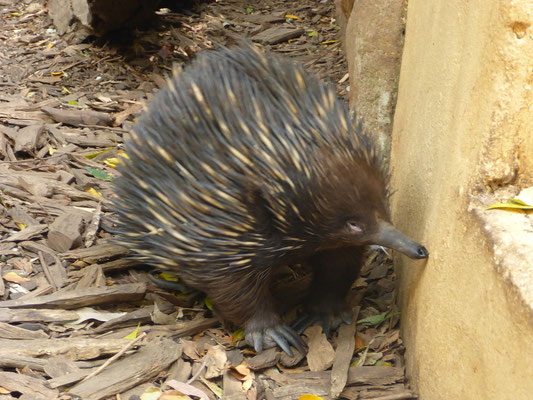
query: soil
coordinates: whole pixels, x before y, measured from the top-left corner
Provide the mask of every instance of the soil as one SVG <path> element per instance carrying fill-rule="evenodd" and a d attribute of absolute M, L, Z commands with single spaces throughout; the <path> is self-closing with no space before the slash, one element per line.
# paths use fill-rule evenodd
<path fill-rule="evenodd" d="M 162 282 L 176 279 L 127 259 L 127 250 L 108 243 L 113 227 L 107 218 L 114 168 L 122 155 L 121 143 L 140 111 L 176 68 L 191 61 L 199 52 L 219 44 L 231 46 L 247 38 L 266 49 L 293 58 L 337 87 L 339 96 L 346 101 L 349 93 L 346 65 L 332 0 L 203 1 L 178 10 L 162 9 L 143 27 L 129 27 L 102 37 L 88 36 L 82 42 L 75 27 L 60 37 L 52 23 L 44 0 L 0 0 L 0 297 L 0 399 L 73 399 L 173 399 L 180 398 L 296 399 L 303 395 L 357 399 L 416 399 L 405 381 L 398 315 L 394 307 L 394 273 L 390 257 L 382 250 L 372 250 L 350 295 L 357 323 L 345 325 L 327 339 L 318 326 L 304 332 L 310 353 L 290 357 L 273 348 L 258 355 L 242 341 L 242 332 L 225 331 L 210 309 L 210 304 L 201 293 L 160 288 Z M 307 277 L 296 268 L 288 268 L 278 282 L 280 292 L 294 289 Z M 294 309 L 286 317 L 294 319 Z"/>

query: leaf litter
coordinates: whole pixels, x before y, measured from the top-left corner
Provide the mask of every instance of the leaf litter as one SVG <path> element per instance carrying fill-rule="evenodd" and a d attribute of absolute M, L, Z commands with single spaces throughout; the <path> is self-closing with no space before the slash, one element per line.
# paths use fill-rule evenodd
<path fill-rule="evenodd" d="M 323 78 L 335 83 L 340 97 L 347 100 L 347 68 L 339 40 L 333 1 L 289 0 L 191 2 L 192 7 L 159 12 L 154 23 L 102 37 L 89 36 L 80 41 L 76 25 L 60 36 L 51 20 L 44 0 L 0 0 L 0 77 L 0 339 L 0 394 L 8 400 L 22 395 L 37 399 L 104 399 L 108 398 L 177 399 L 319 399 L 417 398 L 405 381 L 397 312 L 394 307 L 394 273 L 389 256 L 377 250 L 371 253 L 349 297 L 359 323 L 343 326 L 328 339 L 317 326 L 306 331 L 309 353 L 289 356 L 273 348 L 257 354 L 243 344 L 242 331 L 226 332 L 213 314 L 209 299 L 194 291 L 174 292 L 155 285 L 151 272 L 126 257 L 128 250 L 106 243 L 113 230 L 105 218 L 112 193 L 110 182 L 117 175 L 115 167 L 125 155 L 120 146 L 143 106 L 164 83 L 167 76 L 215 42 L 230 45 L 249 38 L 266 49 L 293 57 Z M 276 285 L 279 296 L 309 281 L 302 271 L 289 269 Z"/>

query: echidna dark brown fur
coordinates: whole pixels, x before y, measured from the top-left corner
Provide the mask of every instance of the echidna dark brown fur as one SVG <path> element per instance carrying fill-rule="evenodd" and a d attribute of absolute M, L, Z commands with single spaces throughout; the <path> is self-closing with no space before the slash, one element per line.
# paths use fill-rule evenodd
<path fill-rule="evenodd" d="M 424 258 L 429 255 L 425 248 L 397 231 L 389 222 L 387 207 L 387 168 L 368 135 L 358 126 L 354 128 L 348 112 L 331 87 L 289 60 L 265 53 L 248 44 L 235 49 L 204 52 L 157 94 L 134 128 L 125 146 L 129 158 L 120 169 L 121 175 L 115 182 L 116 198 L 114 205 L 120 232 L 117 242 L 135 251 L 137 259 L 176 271 L 187 284 L 208 294 L 220 316 L 235 325 L 244 326 L 246 338 L 258 350 L 277 344 L 290 354 L 289 344 L 301 348 L 301 340 L 297 332 L 318 320 L 326 329 L 351 317 L 343 299 L 358 274 L 364 245 L 376 244 L 396 249 L 413 258 Z M 279 266 L 292 263 L 306 263 L 314 269 L 313 295 L 307 303 L 306 312 L 293 329 L 284 324 L 277 313 L 269 286 L 272 271 Z"/>

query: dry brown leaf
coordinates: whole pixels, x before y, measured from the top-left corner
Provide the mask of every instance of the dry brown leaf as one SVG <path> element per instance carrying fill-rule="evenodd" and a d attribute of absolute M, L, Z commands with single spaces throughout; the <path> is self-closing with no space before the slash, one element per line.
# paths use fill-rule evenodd
<path fill-rule="evenodd" d="M 169 380 L 166 384 L 182 394 L 187 395 L 198 397 L 203 400 L 210 400 L 206 393 L 196 387 L 191 385 L 187 383 L 181 382 L 174 380 Z"/>
<path fill-rule="evenodd" d="M 20 284 L 21 283 L 30 281 L 30 279 L 28 278 L 23 277 L 19 276 L 16 272 L 12 271 L 11 271 L 7 273 L 1 277 L 6 281 Z"/>

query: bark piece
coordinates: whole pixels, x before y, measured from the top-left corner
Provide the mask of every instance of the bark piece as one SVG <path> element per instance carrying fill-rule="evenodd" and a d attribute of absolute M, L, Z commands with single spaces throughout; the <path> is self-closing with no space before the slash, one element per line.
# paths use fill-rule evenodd
<path fill-rule="evenodd" d="M 291 349 L 294 355 L 290 356 L 283 352 L 280 355 L 280 363 L 285 367 L 286 367 L 290 368 L 295 366 L 300 363 L 300 361 L 306 357 L 306 354 L 301 352 L 297 349 L 292 347 Z"/>
<path fill-rule="evenodd" d="M 223 388 L 224 398 L 230 400 L 228 399 L 235 400 L 246 400 L 247 398 L 242 388 L 242 382 L 237 379 L 227 370 L 223 373 Z"/>
<path fill-rule="evenodd" d="M 48 230 L 48 226 L 43 224 L 39 224 L 37 225 L 33 225 L 29 226 L 18 232 L 16 232 L 4 239 L 7 241 L 14 241 L 12 242 L 25 241 L 37 237 Z"/>
<path fill-rule="evenodd" d="M 130 252 L 127 248 L 119 246 L 105 243 L 93 246 L 89 248 L 79 249 L 66 252 L 62 254 L 63 258 L 67 260 L 75 260 L 79 259 L 91 264 L 99 261 L 126 255 Z"/>
<path fill-rule="evenodd" d="M 0 303 L 0 308 L 55 308 L 72 309 L 82 307 L 112 303 L 138 301 L 142 299 L 146 292 L 146 283 L 133 283 L 131 284 L 118 285 L 107 287 L 96 287 L 73 291 L 62 291 L 51 294 L 30 299 L 5 301 Z"/>
<path fill-rule="evenodd" d="M 23 151 L 29 153 L 34 152 L 38 145 L 41 136 L 44 131 L 44 126 L 41 124 L 36 124 L 25 127 L 19 130 L 15 138 L 14 152 L 18 152 Z"/>
<path fill-rule="evenodd" d="M 44 380 L 21 374 L 10 372 L 0 372 L 0 387 L 1 387 L 11 392 L 19 392 L 28 397 L 37 400 L 46 400 L 55 399 L 59 391 L 46 387 Z"/>
<path fill-rule="evenodd" d="M 43 181 L 39 181 L 35 179 L 35 177 L 28 176 L 24 177 L 25 176 L 19 176 L 18 181 L 19 185 L 17 185 L 33 195 L 40 197 L 50 198 L 53 194 L 53 185 L 48 184 L 47 180 Z"/>
<path fill-rule="evenodd" d="M 81 245 L 82 241 L 81 233 L 83 224 L 83 217 L 81 214 L 69 212 L 59 216 L 49 227 L 47 244 L 53 249 L 59 252 L 64 252 Z"/>
<path fill-rule="evenodd" d="M 304 33 L 304 29 L 300 28 L 295 28 L 280 26 L 274 26 L 263 31 L 255 35 L 252 39 L 259 42 L 264 43 L 271 44 L 271 45 L 283 42 L 293 38 L 299 37 Z"/>
<path fill-rule="evenodd" d="M 253 357 L 246 360 L 246 365 L 251 369 L 255 371 L 266 368 L 270 368 L 277 364 L 281 355 L 278 349 L 274 347 L 263 351 L 257 355 Z"/>
<path fill-rule="evenodd" d="M 44 372 L 52 378 L 56 378 L 64 376 L 69 374 L 76 373 L 80 373 L 80 367 L 76 366 L 74 362 L 68 359 L 63 355 L 57 355 L 59 356 L 54 356 L 48 359 L 44 367 Z"/>
<path fill-rule="evenodd" d="M 154 309 L 154 306 L 146 306 L 136 310 L 129 312 L 122 316 L 115 318 L 109 320 L 105 322 L 93 331 L 95 333 L 100 333 L 104 332 L 120 327 L 122 328 L 130 326 L 135 326 L 141 323 L 147 323 L 151 321 L 151 315 Z"/>
<path fill-rule="evenodd" d="M 79 315 L 73 311 L 57 310 L 41 309 L 43 310 L 33 309 L 18 309 L 0 308 L 0 322 L 7 322 L 21 323 L 28 322 L 50 322 L 61 323 L 75 321 L 79 319 Z"/>
<path fill-rule="evenodd" d="M 335 354 L 331 376 L 331 390 L 330 394 L 332 398 L 337 398 L 343 390 L 346 384 L 348 377 L 348 372 L 355 347 L 355 340 L 356 326 L 354 321 L 349 325 L 344 325 L 340 326 L 338 336 L 338 345 Z"/>
<path fill-rule="evenodd" d="M 109 114 L 101 112 L 90 110 L 60 109 L 44 106 L 41 109 L 52 117 L 56 121 L 75 126 L 90 125 L 111 126 L 114 118 Z"/>
<path fill-rule="evenodd" d="M 324 371 L 330 367 L 333 363 L 335 353 L 333 348 L 327 339 L 326 335 L 322 332 L 322 328 L 316 325 L 306 329 L 305 334 L 308 338 L 308 342 L 309 350 L 307 354 L 307 359 L 309 367 L 311 371 Z"/>
<path fill-rule="evenodd" d="M 103 356 L 114 354 L 121 350 L 123 347 L 132 341 L 125 339 L 97 339 L 71 338 L 67 341 L 63 339 L 54 339 L 16 340 L 0 339 L 0 367 L 5 368 L 23 368 L 27 367 L 42 372 L 47 364 L 48 359 L 41 356 L 46 355 L 50 357 L 59 355 L 63 355 L 71 360 L 88 360 L 97 359 Z"/>
<path fill-rule="evenodd" d="M 175 380 L 179 382 L 185 382 L 191 377 L 192 367 L 190 363 L 185 361 L 181 358 L 173 364 L 168 373 L 168 377 L 165 382 L 164 386 L 167 382 L 171 380 Z"/>
<path fill-rule="evenodd" d="M 36 339 L 43 339 L 49 337 L 42 330 L 34 331 L 22 328 L 8 324 L 4 322 L 0 322 L 0 338 L 5 339 L 21 340 Z"/>
<path fill-rule="evenodd" d="M 48 385 L 52 388 L 56 388 L 73 384 L 80 381 L 93 372 L 96 368 L 91 369 L 81 369 L 75 372 L 73 372 L 48 380 Z"/>
<path fill-rule="evenodd" d="M 57 255 L 51 252 L 46 254 L 52 257 L 54 261 L 51 265 L 45 260 L 45 256 L 41 250 L 38 253 L 41 264 L 44 273 L 50 284 L 57 290 L 64 286 L 67 282 L 67 278 L 66 271 L 62 264 Z"/>
<path fill-rule="evenodd" d="M 308 372 L 285 374 L 273 373 L 270 369 L 264 373 L 277 382 L 280 386 L 272 391 L 272 397 L 275 399 L 290 400 L 296 399 L 302 395 L 311 393 L 325 399 L 330 398 L 331 374 L 329 371 Z M 381 385 L 386 390 L 386 386 L 403 384 L 404 380 L 403 369 L 396 367 L 373 367 L 364 366 L 360 367 L 351 367 L 348 372 L 348 378 L 347 385 L 357 385 L 359 391 L 366 391 Z M 342 397 L 344 397 L 344 392 L 351 393 L 351 386 L 343 392 Z M 402 387 L 398 386 L 394 389 Z M 357 398 L 353 396 L 350 398 Z"/>
<path fill-rule="evenodd" d="M 167 339 L 152 342 L 135 354 L 124 358 L 111 365 L 106 369 L 95 376 L 85 381 L 78 384 L 70 390 L 70 394 L 78 396 L 86 400 L 97 400 L 123 392 L 144 382 L 156 376 L 182 355 L 182 346 L 174 341 Z"/>

